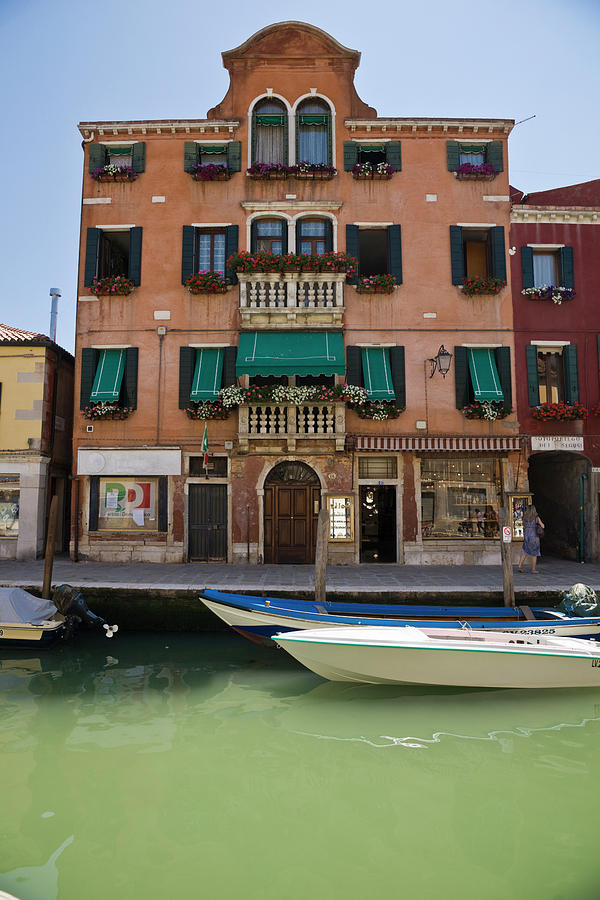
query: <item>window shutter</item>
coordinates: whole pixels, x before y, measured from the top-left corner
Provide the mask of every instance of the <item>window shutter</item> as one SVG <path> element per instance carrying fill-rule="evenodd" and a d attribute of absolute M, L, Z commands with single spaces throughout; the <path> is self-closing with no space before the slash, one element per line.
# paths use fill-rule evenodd
<path fill-rule="evenodd" d="M 504 399 L 504 406 L 507 408 L 512 408 L 512 391 L 510 347 L 501 347 L 495 349 L 495 355 L 497 368 Z"/>
<path fill-rule="evenodd" d="M 282 254 L 286 254 L 288 251 L 288 227 L 287 220 L 282 220 Z"/>
<path fill-rule="evenodd" d="M 344 171 L 352 171 L 353 166 L 358 162 L 358 147 L 355 141 L 344 141 Z"/>
<path fill-rule="evenodd" d="M 158 532 L 168 532 L 168 476 L 159 476 L 158 483 Z"/>
<path fill-rule="evenodd" d="M 455 141 L 446 141 L 447 161 L 447 165 L 448 171 L 456 171 L 459 166 L 459 143 Z"/>
<path fill-rule="evenodd" d="M 454 346 L 455 385 L 456 408 L 461 410 L 468 404 L 470 395 L 469 386 L 468 357 L 467 348 L 462 346 Z"/>
<path fill-rule="evenodd" d="M 350 277 L 347 276 L 347 283 L 356 284 L 360 269 L 359 250 L 359 228 L 355 225 L 346 225 L 346 253 L 358 260 L 357 271 L 354 276 Z"/>
<path fill-rule="evenodd" d="M 401 156 L 401 141 L 390 141 L 385 144 L 386 162 L 393 167 L 396 172 L 401 171 L 402 167 Z"/>
<path fill-rule="evenodd" d="M 101 144 L 91 144 L 89 152 L 89 173 L 91 173 L 97 169 L 104 167 L 106 164 L 107 155 L 105 146 Z"/>
<path fill-rule="evenodd" d="M 129 256 L 129 260 L 128 277 L 132 280 L 134 285 L 139 286 L 141 282 L 141 265 L 142 243 L 142 227 L 137 226 L 130 229 Z"/>
<path fill-rule="evenodd" d="M 490 230 L 490 235 L 492 259 L 492 273 L 494 277 L 506 281 L 507 276 L 506 269 L 504 226 L 493 226 Z"/>
<path fill-rule="evenodd" d="M 257 246 L 257 221 L 255 218 L 251 223 L 250 235 L 251 239 L 250 243 L 251 245 L 250 249 L 252 253 L 256 252 Z"/>
<path fill-rule="evenodd" d="M 86 239 L 86 251 L 84 273 L 84 285 L 88 287 L 93 284 L 93 279 L 97 276 L 99 250 L 101 235 L 101 229 L 95 228 L 88 228 Z"/>
<path fill-rule="evenodd" d="M 195 266 L 195 228 L 192 226 L 183 225 L 182 248 L 182 283 L 183 285 L 194 272 Z"/>
<path fill-rule="evenodd" d="M 504 168 L 503 165 L 503 147 L 501 141 L 492 141 L 487 144 L 486 155 L 486 162 L 494 167 L 496 173 L 502 172 Z"/>
<path fill-rule="evenodd" d="M 130 348 L 126 348 L 125 371 L 123 381 L 123 387 L 122 391 L 123 405 L 135 409 L 137 408 L 138 359 L 138 348 Z"/>
<path fill-rule="evenodd" d="M 184 145 L 184 171 L 190 172 L 193 166 L 199 162 L 199 145 L 194 142 L 188 142 L 186 141 Z"/>
<path fill-rule="evenodd" d="M 397 408 L 402 409 L 406 408 L 406 392 L 405 369 L 405 350 L 404 346 L 396 346 L 390 348 L 390 366 L 392 382 L 395 394 L 395 404 Z"/>
<path fill-rule="evenodd" d="M 533 251 L 532 247 L 526 246 L 521 246 L 522 285 L 523 289 L 534 287 Z"/>
<path fill-rule="evenodd" d="M 573 248 L 569 246 L 560 248 L 560 286 L 571 288 L 575 287 L 574 286 Z"/>
<path fill-rule="evenodd" d="M 387 230 L 388 240 L 388 249 L 389 271 L 394 277 L 397 284 L 402 284 L 402 259 L 401 236 L 401 227 L 398 223 L 397 225 L 388 226 Z"/>
<path fill-rule="evenodd" d="M 98 531 L 99 492 L 99 476 L 94 475 L 89 478 L 89 516 L 88 531 Z"/>
<path fill-rule="evenodd" d="M 452 280 L 452 284 L 457 285 L 463 284 L 465 277 L 465 268 L 462 227 L 453 225 L 450 228 L 450 249 Z"/>
<path fill-rule="evenodd" d="M 222 387 L 227 387 L 237 385 L 236 370 L 237 347 L 233 346 L 224 348 L 222 378 Z"/>
<path fill-rule="evenodd" d="M 331 219 L 325 219 L 325 247 L 327 253 L 333 250 L 333 225 Z"/>
<path fill-rule="evenodd" d="M 565 401 L 571 403 L 579 401 L 578 371 L 577 358 L 577 349 L 576 345 L 571 344 L 563 347 L 563 361 L 565 388 Z"/>
<path fill-rule="evenodd" d="M 225 255 L 227 260 L 229 256 L 238 250 L 239 232 L 239 225 L 231 225 L 225 227 Z M 235 284 L 237 281 L 237 276 L 234 270 L 226 268 L 225 276 Z"/>
<path fill-rule="evenodd" d="M 346 383 L 352 385 L 363 386 L 362 363 L 362 348 L 355 346 L 348 346 L 346 350 Z"/>
<path fill-rule="evenodd" d="M 145 142 L 137 142 L 132 145 L 132 167 L 136 173 L 141 173 L 145 171 L 145 156 L 146 146 Z"/>
<path fill-rule="evenodd" d="M 80 409 L 84 409 L 89 403 L 99 357 L 99 350 L 91 348 L 83 348 L 81 358 Z"/>
<path fill-rule="evenodd" d="M 191 347 L 181 346 L 180 349 L 179 374 L 179 409 L 185 409 L 190 403 L 190 394 L 194 372 L 196 356 L 196 348 Z"/>
<path fill-rule="evenodd" d="M 237 141 L 232 141 L 227 144 L 227 163 L 228 167 L 231 172 L 237 172 L 241 171 L 241 142 Z"/>
<path fill-rule="evenodd" d="M 528 398 L 529 406 L 532 407 L 539 405 L 539 387 L 538 364 L 538 355 L 537 346 L 529 344 L 526 348 L 526 360 L 528 391 Z"/>

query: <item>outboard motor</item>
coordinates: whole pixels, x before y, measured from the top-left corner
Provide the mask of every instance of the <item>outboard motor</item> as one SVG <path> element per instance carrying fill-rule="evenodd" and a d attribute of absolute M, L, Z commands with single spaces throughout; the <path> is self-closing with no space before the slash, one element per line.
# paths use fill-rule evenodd
<path fill-rule="evenodd" d="M 593 617 L 600 616 L 600 606 L 596 592 L 588 586 L 582 583 L 576 583 L 569 590 L 561 592 L 561 602 L 558 607 L 559 610 L 566 613 L 570 616 L 581 617 Z"/>
<path fill-rule="evenodd" d="M 75 588 L 67 584 L 63 584 L 54 589 L 52 601 L 62 615 L 67 619 L 72 618 L 85 624 L 90 627 L 104 627 L 107 632 L 111 632 L 110 637 L 116 629 L 116 626 L 108 626 L 103 618 L 99 617 L 89 610 L 80 592 Z"/>

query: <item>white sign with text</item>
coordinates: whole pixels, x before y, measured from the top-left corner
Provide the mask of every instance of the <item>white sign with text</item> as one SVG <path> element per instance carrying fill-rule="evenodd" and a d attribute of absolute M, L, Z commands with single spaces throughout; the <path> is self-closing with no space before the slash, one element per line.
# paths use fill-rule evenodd
<path fill-rule="evenodd" d="M 558 450 L 583 452 L 584 448 L 584 440 L 583 436 L 531 436 L 531 449 L 541 451 L 558 451 Z"/>

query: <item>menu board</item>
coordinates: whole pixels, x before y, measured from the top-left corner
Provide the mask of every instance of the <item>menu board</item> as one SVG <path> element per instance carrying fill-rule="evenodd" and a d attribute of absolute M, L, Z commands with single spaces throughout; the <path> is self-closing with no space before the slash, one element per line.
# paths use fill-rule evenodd
<path fill-rule="evenodd" d="M 327 497 L 329 520 L 329 541 L 354 541 L 354 531 L 353 527 L 354 519 L 354 499 L 352 495 L 336 495 Z"/>
<path fill-rule="evenodd" d="M 526 509 L 531 502 L 532 496 L 529 492 L 525 494 L 509 494 L 509 524 L 512 529 L 512 539 L 516 541 L 522 541 L 524 538 L 524 523 L 523 516 Z"/>

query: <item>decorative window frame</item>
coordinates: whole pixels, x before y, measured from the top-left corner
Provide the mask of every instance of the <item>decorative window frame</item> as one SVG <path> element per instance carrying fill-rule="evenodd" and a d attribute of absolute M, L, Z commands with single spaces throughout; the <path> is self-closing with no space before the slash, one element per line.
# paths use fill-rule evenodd
<path fill-rule="evenodd" d="M 252 133 L 254 108 L 261 101 L 267 99 L 272 99 L 277 100 L 283 103 L 287 111 L 288 121 L 288 155 L 289 165 L 293 165 L 295 161 L 295 115 L 289 102 L 285 97 L 272 91 L 272 89 L 267 89 L 267 91 L 255 97 L 250 103 L 248 111 L 247 167 L 253 166 L 252 154 L 253 142 L 253 131 Z"/>
<path fill-rule="evenodd" d="M 332 223 L 332 250 L 337 253 L 338 243 L 338 219 L 334 214 L 326 211 L 314 210 L 303 210 L 294 215 L 278 210 L 262 210 L 251 213 L 247 218 L 246 223 L 246 248 L 249 253 L 251 250 L 251 230 L 252 222 L 258 219 L 262 219 L 281 218 L 287 221 L 287 241 L 288 249 L 292 247 L 296 248 L 296 226 L 298 221 L 302 219 L 313 219 L 318 218 L 329 219 Z M 295 248 L 294 250 L 288 252 L 296 252 Z"/>

